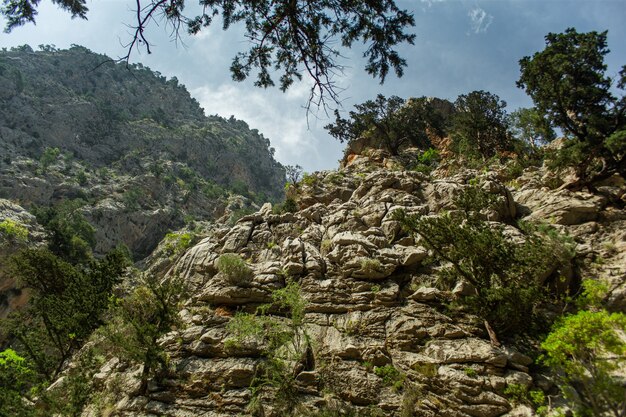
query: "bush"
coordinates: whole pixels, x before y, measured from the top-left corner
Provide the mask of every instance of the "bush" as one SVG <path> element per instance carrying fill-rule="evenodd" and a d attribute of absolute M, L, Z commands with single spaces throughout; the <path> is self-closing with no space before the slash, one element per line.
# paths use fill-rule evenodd
<path fill-rule="evenodd" d="M 268 389 L 273 391 L 272 407 L 278 408 L 285 415 L 291 415 L 296 402 L 298 392 L 295 382 L 295 368 L 302 364 L 306 367 L 312 365 L 307 363 L 312 354 L 309 337 L 304 327 L 304 320 L 306 301 L 302 296 L 299 284 L 294 281 L 289 281 L 284 288 L 273 291 L 271 303 L 260 306 L 255 314 L 237 313 L 230 321 L 227 328 L 233 336 L 225 341 L 227 345 L 236 346 L 244 342 L 254 340 L 262 343 L 262 349 L 266 360 L 261 363 L 251 384 L 253 398 L 249 406 L 251 413 L 262 407 L 262 393 Z M 273 316 L 270 312 L 278 313 L 285 316 L 284 318 Z"/>
<path fill-rule="evenodd" d="M 24 354 L 37 372 L 45 379 L 52 380 L 57 376 L 66 360 L 78 349 L 96 327 L 102 323 L 102 314 L 107 309 L 113 286 L 121 281 L 121 276 L 129 263 L 127 253 L 121 249 L 113 250 L 102 260 L 92 260 L 85 266 L 75 266 L 63 260 L 48 250 L 42 249 L 25 249 L 11 258 L 11 272 L 18 281 L 20 287 L 29 291 L 30 299 L 28 306 L 12 314 L 2 324 L 14 346 L 20 353 Z"/>
<path fill-rule="evenodd" d="M 48 247 L 55 254 L 72 263 L 78 263 L 87 262 L 91 257 L 91 250 L 95 245 L 95 229 L 85 218 L 81 211 L 85 202 L 79 199 L 63 202 L 53 207 L 38 208 L 34 210 L 38 222 L 44 226 L 49 234 L 49 240 Z"/>
<path fill-rule="evenodd" d="M 526 232 L 523 242 L 515 242 L 504 235 L 504 227 L 483 220 L 480 210 L 490 205 L 494 198 L 475 186 L 467 189 L 456 200 L 456 206 L 461 209 L 461 213 L 445 213 L 438 216 L 407 216 L 401 211 L 395 215 L 408 231 L 420 236 L 422 244 L 433 251 L 436 257 L 444 266 L 441 270 L 439 279 L 440 285 L 449 288 L 460 279 L 465 279 L 476 288 L 476 295 L 464 298 L 462 302 L 470 311 L 489 322 L 497 332 L 512 335 L 527 330 L 531 330 L 541 322 L 537 308 L 545 298 L 545 292 L 537 282 L 537 277 L 544 273 L 554 261 L 554 254 L 559 250 L 561 243 L 537 232 Z"/>
<path fill-rule="evenodd" d="M 23 226 L 17 222 L 11 219 L 4 219 L 0 224 L 0 238 L 6 241 L 15 242 L 26 242 L 28 238 L 28 230 Z"/>
<path fill-rule="evenodd" d="M 167 233 L 165 237 L 165 250 L 169 256 L 173 256 L 175 257 L 185 252 L 191 245 L 195 236 L 188 232 L 186 233 Z"/>
<path fill-rule="evenodd" d="M 375 374 L 381 378 L 382 378 L 384 385 L 392 387 L 394 390 L 398 391 L 402 389 L 405 379 L 405 375 L 403 374 L 392 365 L 384 365 L 386 366 L 379 367 L 377 366 L 373 368 Z"/>
<path fill-rule="evenodd" d="M 511 150 L 511 144 L 507 129 L 506 103 L 496 95 L 482 90 L 472 92 L 466 95 L 460 95 L 455 102 L 456 113 L 453 117 L 451 130 L 452 142 L 454 151 L 471 159 L 486 159 L 495 155 L 500 151 Z"/>
<path fill-rule="evenodd" d="M 25 417 L 30 416 L 34 414 L 30 408 L 26 404 L 23 398 L 25 391 L 33 381 L 34 373 L 29 367 L 25 359 L 17 354 L 13 349 L 6 349 L 0 353 L 0 416 Z"/>
<path fill-rule="evenodd" d="M 620 372 L 626 364 L 626 342 L 624 338 L 624 329 L 626 329 L 626 315 L 619 313 L 610 314 L 605 311 L 583 311 L 567 316 L 555 325 L 552 331 L 541 345 L 545 352 L 542 358 L 543 363 L 556 369 L 564 396 L 580 416 L 602 416 L 606 415 L 621 416 L 620 411 L 626 409 L 626 389 L 620 376 Z"/>
<path fill-rule="evenodd" d="M 60 154 L 59 148 L 53 148 L 47 147 L 42 154 L 39 161 L 41 166 L 44 173 L 50 165 L 55 162 Z"/>
<path fill-rule="evenodd" d="M 249 285 L 253 277 L 253 273 L 251 269 L 239 255 L 232 253 L 227 253 L 220 256 L 217 261 L 217 268 L 226 278 L 230 284 L 238 286 L 244 286 Z"/>
<path fill-rule="evenodd" d="M 144 274 L 141 278 L 141 283 L 131 294 L 122 299 L 114 299 L 111 314 L 106 326 L 100 330 L 105 337 L 105 348 L 111 353 L 126 361 L 142 364 L 143 368 L 141 376 L 141 392 L 145 394 L 149 377 L 167 369 L 167 357 L 163 347 L 159 342 L 160 337 L 174 328 L 179 322 L 179 304 L 185 294 L 185 286 L 183 280 L 177 277 L 161 280 L 152 275 Z"/>

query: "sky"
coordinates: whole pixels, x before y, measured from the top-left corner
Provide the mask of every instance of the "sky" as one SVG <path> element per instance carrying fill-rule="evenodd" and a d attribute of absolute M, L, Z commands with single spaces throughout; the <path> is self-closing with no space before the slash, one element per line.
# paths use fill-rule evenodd
<path fill-rule="evenodd" d="M 409 30 L 416 35 L 415 45 L 403 45 L 397 49 L 408 64 L 402 79 L 390 74 L 383 86 L 364 71 L 363 46 L 344 51 L 346 71 L 336 80 L 341 89 L 342 111 L 347 112 L 355 106 L 378 95 L 408 97 L 433 96 L 454 101 L 458 95 L 477 90 L 488 90 L 507 102 L 509 111 L 533 105 L 530 99 L 514 85 L 519 77 L 519 59 L 542 50 L 545 45 L 544 36 L 550 32 L 561 32 L 572 26 L 580 32 L 608 30 L 609 53 L 606 58 L 609 75 L 615 76 L 626 61 L 626 0 L 397 0 L 397 5 L 413 13 L 417 25 Z M 236 53 L 247 49 L 243 29 L 236 27 L 224 32 L 219 24 L 194 36 L 184 34 L 175 42 L 171 37 L 171 29 L 163 24 L 151 26 L 146 36 L 153 45 L 151 54 L 134 52 L 130 61 L 140 62 L 167 77 L 176 77 L 200 103 L 207 115 L 234 116 L 245 121 L 269 139 L 276 151 L 275 158 L 283 164 L 303 166 L 305 172 L 336 169 L 343 154 L 343 145 L 326 133 L 323 127 L 334 120 L 334 116 L 321 111 L 306 113 L 309 85 L 307 78 L 282 94 L 278 89 L 260 89 L 253 86 L 253 79 L 238 83 L 231 80 L 229 66 Z M 29 24 L 0 35 L 0 47 L 51 44 L 62 49 L 76 43 L 115 59 L 126 54 L 125 46 L 131 37 L 128 25 L 133 19 L 135 0 L 87 0 L 89 20 L 74 19 L 47 0 L 40 3 L 36 25 Z M 187 0 L 189 14 L 194 12 L 194 0 Z"/>

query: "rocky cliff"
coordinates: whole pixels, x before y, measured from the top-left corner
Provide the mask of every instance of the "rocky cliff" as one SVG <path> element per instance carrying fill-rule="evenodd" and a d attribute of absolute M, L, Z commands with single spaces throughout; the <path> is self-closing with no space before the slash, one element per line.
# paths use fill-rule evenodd
<path fill-rule="evenodd" d="M 168 229 L 176 229 L 194 220 L 215 219 L 232 212 L 250 210 L 252 202 L 276 201 L 283 196 L 284 168 L 274 160 L 269 141 L 242 121 L 205 115 L 198 104 L 175 78 L 169 79 L 140 65 L 127 67 L 77 45 L 66 51 L 43 45 L 37 53 L 27 46 L 0 51 L 0 197 L 18 201 L 28 209 L 35 205 L 46 206 L 67 200 L 80 199 L 84 202 L 82 211 L 97 230 L 95 251 L 102 254 L 121 242 L 126 244 L 138 259 L 148 255 Z M 243 194 L 248 200 L 229 200 L 229 194 Z"/>
<path fill-rule="evenodd" d="M 106 409 L 107 415 L 134 416 L 232 416 L 249 415 L 280 416 L 433 416 L 484 417 L 532 415 L 533 411 L 513 394 L 534 386 L 552 394 L 555 386 L 548 374 L 537 368 L 514 337 L 504 339 L 502 345 L 492 342 L 480 319 L 449 307 L 450 303 L 472 293 L 467 283 L 459 282 L 448 291 L 435 286 L 438 264 L 417 237 L 405 232 L 393 214 L 398 209 L 431 217 L 456 210 L 454 199 L 462 190 L 475 185 L 497 197 L 498 206 L 484 214 L 490 223 L 503 225 L 511 236 L 515 236 L 514 219 L 546 221 L 576 243 L 576 252 L 566 276 L 565 285 L 574 290 L 583 276 L 603 280 L 609 284 L 608 308 L 622 312 L 626 306 L 626 213 L 615 202 L 623 198 L 626 187 L 622 178 L 615 178 L 600 187 L 605 195 L 546 188 L 552 174 L 541 170 L 527 170 L 521 177 L 506 181 L 497 171 L 485 172 L 462 170 L 453 175 L 440 171 L 430 176 L 402 169 L 394 160 L 376 151 L 350 158 L 351 164 L 337 171 L 316 173 L 300 183 L 293 193 L 300 209 L 293 213 L 273 214 L 269 204 L 230 227 L 219 226 L 161 272 L 168 278 L 180 277 L 187 283 L 189 293 L 180 312 L 182 325 L 159 340 L 169 356 L 167 373 L 149 381 L 147 393 L 140 392 L 140 368 L 111 358 L 93 378 L 101 395 L 97 404 L 90 405 L 83 415 L 98 415 Z M 236 254 L 250 272 L 236 279 L 221 263 L 225 254 Z M 282 380 L 262 385 L 261 369 L 268 369 L 278 355 L 282 358 Z M 275 329 L 288 328 L 292 347 L 280 343 L 281 353 L 272 352 L 270 333 Z M 266 318 L 264 332 L 243 331 L 245 317 Z M 301 300 L 276 304 L 278 290 L 285 301 L 295 281 Z M 543 279 L 554 273 L 559 259 L 555 258 Z M 275 307 L 260 313 L 257 307 L 272 302 Z M 291 312 L 279 307 L 289 304 Z M 289 349 L 300 354 L 290 356 Z M 301 307 L 302 315 L 293 313 Z"/>

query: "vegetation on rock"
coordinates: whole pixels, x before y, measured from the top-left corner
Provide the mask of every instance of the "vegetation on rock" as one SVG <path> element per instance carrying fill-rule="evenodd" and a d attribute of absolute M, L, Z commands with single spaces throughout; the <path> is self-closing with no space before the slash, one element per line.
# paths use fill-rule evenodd
<path fill-rule="evenodd" d="M 538 112 L 546 117 L 550 124 L 559 128 L 571 138 L 559 152 L 555 161 L 558 165 L 575 167 L 579 180 L 586 185 L 596 179 L 606 178 L 616 172 L 624 175 L 626 115 L 626 97 L 615 97 L 613 93 L 614 81 L 606 75 L 607 66 L 604 62 L 604 57 L 609 51 L 607 47 L 607 32 L 597 32 L 579 33 L 573 28 L 569 28 L 562 34 L 551 33 L 546 36 L 546 46 L 544 50 L 533 55 L 520 60 L 521 76 L 517 85 L 528 93 L 535 103 Z M 616 89 L 623 90 L 626 85 L 626 65 L 620 72 L 620 78 L 617 82 Z"/>

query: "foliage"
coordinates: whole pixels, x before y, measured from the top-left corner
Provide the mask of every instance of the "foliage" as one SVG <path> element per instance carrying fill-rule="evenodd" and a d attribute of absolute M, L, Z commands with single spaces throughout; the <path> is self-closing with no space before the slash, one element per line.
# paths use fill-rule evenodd
<path fill-rule="evenodd" d="M 46 147 L 40 158 L 40 162 L 42 170 L 45 173 L 47 169 L 51 164 L 55 162 L 60 154 L 59 148 L 54 148 Z"/>
<path fill-rule="evenodd" d="M 26 242 L 28 238 L 28 230 L 24 226 L 13 220 L 8 218 L 0 222 L 0 237 L 2 240 L 16 242 Z"/>
<path fill-rule="evenodd" d="M 128 211 L 136 211 L 141 207 L 140 202 L 141 198 L 143 194 L 141 189 L 136 186 L 130 188 L 123 193 L 122 198 L 125 206 Z"/>
<path fill-rule="evenodd" d="M 434 169 L 435 169 L 439 161 L 440 156 L 438 151 L 434 148 L 428 148 L 419 155 L 417 162 L 412 168 L 413 171 L 421 172 L 427 174 L 428 174 Z"/>
<path fill-rule="evenodd" d="M 227 341 L 228 345 L 237 345 L 255 340 L 262 342 L 265 361 L 260 365 L 252 382 L 253 399 L 250 404 L 250 408 L 261 407 L 261 396 L 266 389 L 271 389 L 274 394 L 274 402 L 287 416 L 292 412 L 297 392 L 295 385 L 295 367 L 303 365 L 306 369 L 311 354 L 309 338 L 303 326 L 306 303 L 302 296 L 300 287 L 297 282 L 289 280 L 284 288 L 273 291 L 271 303 L 260 306 L 255 314 L 237 313 L 229 323 L 228 328 L 232 335 Z M 287 319 L 280 319 L 271 314 L 272 312 L 285 314 Z"/>
<path fill-rule="evenodd" d="M 559 249 L 562 243 L 536 231 L 520 232 L 521 241 L 514 241 L 506 236 L 503 225 L 493 224 L 484 220 L 480 212 L 493 201 L 492 197 L 477 187 L 473 186 L 467 188 L 454 202 L 461 212 L 446 213 L 436 216 L 407 215 L 401 210 L 394 215 L 407 230 L 418 235 L 422 244 L 434 251 L 436 258 L 444 263 L 440 276 L 440 284 L 450 286 L 460 279 L 465 279 L 475 287 L 476 295 L 466 297 L 462 302 L 469 310 L 488 321 L 496 331 L 510 335 L 532 329 L 539 321 L 537 308 L 545 297 L 544 290 L 537 284 L 537 276 L 542 276 L 554 262 L 554 253 Z"/>
<path fill-rule="evenodd" d="M 287 197 L 284 202 L 278 204 L 274 204 L 272 208 L 272 214 L 294 213 L 298 211 L 298 205 L 294 199 L 290 197 Z"/>
<path fill-rule="evenodd" d="M 301 180 L 302 184 L 312 187 L 316 185 L 318 179 L 316 178 L 318 177 L 313 174 L 305 173 L 304 174 Z"/>
<path fill-rule="evenodd" d="M 374 273 L 378 272 L 382 269 L 382 265 L 380 261 L 378 259 L 370 258 L 363 258 L 360 263 L 360 267 L 363 272 L 366 273 Z"/>
<path fill-rule="evenodd" d="M 442 116 L 427 98 L 423 97 L 406 101 L 400 97 L 394 96 L 387 98 L 379 94 L 375 100 L 369 100 L 361 104 L 355 105 L 355 111 L 350 111 L 348 119 L 343 119 L 337 110 L 335 111 L 336 123 L 325 126 L 329 134 L 341 141 L 350 143 L 363 138 L 368 140 L 370 145 L 387 150 L 396 156 L 402 147 L 410 145 L 425 149 L 431 145 L 428 133 L 429 131 L 436 135 L 443 136 L 445 131 L 444 120 Z"/>
<path fill-rule="evenodd" d="M 171 277 L 163 280 L 148 274 L 142 274 L 140 285 L 124 298 L 114 300 L 106 326 L 100 329 L 107 341 L 106 346 L 108 351 L 123 360 L 138 363 L 143 365 L 141 377 L 141 391 L 145 393 L 149 377 L 156 373 L 167 369 L 167 357 L 162 346 L 158 342 L 160 337 L 174 328 L 179 322 L 178 307 L 184 296 L 185 290 L 184 281 L 178 277 Z"/>
<path fill-rule="evenodd" d="M 40 393 L 39 401 L 46 406 L 46 411 L 47 415 L 56 415 L 77 417 L 81 415 L 83 410 L 88 403 L 94 396 L 94 385 L 93 376 L 99 370 L 103 363 L 103 357 L 97 354 L 97 350 L 94 346 L 87 345 L 72 358 L 73 366 L 64 372 L 64 378 L 57 384 L 51 388 Z"/>
<path fill-rule="evenodd" d="M 27 417 L 33 414 L 31 409 L 25 403 L 23 397 L 25 389 L 29 387 L 33 380 L 34 374 L 23 357 L 19 356 L 13 349 L 6 349 L 0 352 L 0 417 Z"/>
<path fill-rule="evenodd" d="M 509 135 L 507 131 L 507 115 L 505 109 L 507 104 L 494 94 L 481 90 L 472 92 L 466 95 L 460 95 L 455 102 L 455 112 L 450 130 L 453 141 L 453 148 L 459 154 L 475 158 L 489 158 L 502 151 L 511 150 L 511 145 Z"/>
<path fill-rule="evenodd" d="M 587 309 L 598 309 L 602 304 L 602 302 L 606 297 L 608 293 L 608 286 L 602 281 L 590 279 L 584 279 L 582 282 L 582 292 L 577 300 L 577 304 L 580 308 Z"/>
<path fill-rule="evenodd" d="M 286 165 L 285 168 L 287 183 L 288 184 L 292 184 L 290 185 L 296 186 L 300 180 L 302 176 L 303 170 L 302 172 L 302 167 L 298 165 L 292 166 L 294 165 Z"/>
<path fill-rule="evenodd" d="M 221 14 L 224 31 L 239 23 L 245 23 L 245 36 L 251 43 L 250 49 L 235 56 L 230 67 L 233 79 L 237 81 L 245 80 L 252 71 L 257 71 L 255 85 L 264 88 L 275 85 L 272 72 L 277 71 L 280 75 L 278 83 L 281 90 L 285 91 L 306 72 L 313 80 L 314 84 L 311 90 L 311 99 L 316 93 L 321 101 L 327 93 L 333 100 L 337 100 L 333 78 L 344 67 L 335 60 L 342 55 L 336 45 L 348 48 L 357 40 L 368 45 L 364 55 L 367 59 L 366 71 L 383 82 L 391 68 L 401 77 L 406 62 L 394 48 L 405 42 L 413 44 L 415 35 L 406 33 L 406 29 L 414 25 L 414 18 L 408 11 L 399 9 L 393 0 L 376 0 L 365 2 L 356 2 L 349 0 L 298 0 L 290 2 L 239 0 L 209 0 L 202 2 L 202 13 L 194 17 L 184 15 L 185 0 L 171 1 L 138 1 L 133 36 L 128 45 L 127 62 L 134 49 L 143 46 L 151 53 L 151 44 L 146 38 L 145 28 L 159 16 L 173 26 L 172 36 L 177 37 L 181 28 L 186 28 L 189 33 L 196 34 L 213 23 L 216 16 Z M 34 0 L 4 0 L 4 6 L 0 11 L 7 20 L 6 31 L 10 30 L 27 22 L 34 22 L 39 2 Z M 84 1 L 68 0 L 54 0 L 60 7 L 71 12 L 73 17 L 86 18 L 87 8 Z"/>
<path fill-rule="evenodd" d="M 566 398 L 575 409 L 578 416 L 598 416 L 610 415 L 617 417 L 623 417 L 626 409 L 626 390 L 618 374 L 626 363 L 626 344 L 624 332 L 626 328 L 626 315 L 619 313 L 610 314 L 605 311 L 592 312 L 583 310 L 574 315 L 567 316 L 555 325 L 552 331 L 542 344 L 545 354 L 542 359 L 544 364 L 555 368 L 558 372 L 562 390 Z"/>
<path fill-rule="evenodd" d="M 607 32 L 578 33 L 575 29 L 570 28 L 561 34 L 549 33 L 546 37 L 546 46 L 544 50 L 520 59 L 521 76 L 517 83 L 518 87 L 524 88 L 533 100 L 539 113 L 545 116 L 551 124 L 558 127 L 571 138 L 561 150 L 554 166 L 575 166 L 580 181 L 589 182 L 593 179 L 606 177 L 615 172 L 623 172 L 624 153 L 623 140 L 616 148 L 612 140 L 607 143 L 607 139 L 617 132 L 624 130 L 626 125 L 626 100 L 623 96 L 619 99 L 612 94 L 613 80 L 605 75 L 607 67 L 604 63 L 604 57 L 609 51 L 607 47 Z M 620 73 L 621 77 L 616 87 L 623 90 L 626 80 L 626 65 Z"/>
<path fill-rule="evenodd" d="M 398 391 L 402 389 L 404 383 L 405 377 L 401 372 L 392 365 L 388 365 L 380 366 L 375 366 L 373 369 L 374 373 L 378 376 L 383 379 L 383 384 L 387 386 L 391 386 L 394 390 Z"/>
<path fill-rule="evenodd" d="M 510 114 L 509 122 L 513 136 L 522 143 L 527 144 L 533 149 L 537 149 L 539 146 L 547 144 L 555 139 L 556 135 L 548 120 L 539 112 L 537 108 L 520 108 Z"/>
<path fill-rule="evenodd" d="M 185 233 L 167 233 L 164 239 L 165 241 L 165 251 L 171 256 L 177 256 L 185 252 L 191 245 L 195 237 L 192 233 L 187 232 Z"/>
<path fill-rule="evenodd" d="M 218 259 L 216 265 L 217 269 L 225 276 L 229 283 L 238 286 L 244 286 L 249 285 L 253 277 L 253 272 L 243 259 L 239 255 L 232 253 L 227 253 L 221 255 Z"/>
<path fill-rule="evenodd" d="M 85 204 L 81 199 L 63 201 L 56 206 L 52 206 L 41 208 L 36 208 L 34 212 L 39 223 L 45 227 L 49 235 L 49 239 L 48 247 L 55 254 L 72 263 L 78 263 L 88 261 L 91 257 L 91 250 L 95 244 L 95 229 L 85 218 L 79 209 Z"/>
<path fill-rule="evenodd" d="M 58 257 L 46 249 L 25 249 L 11 258 L 11 272 L 16 277 L 21 288 L 26 289 L 30 292 L 30 301 L 27 306 L 11 315 L 2 325 L 14 342 L 15 348 L 24 354 L 33 365 L 34 369 L 44 378 L 51 380 L 59 373 L 64 362 L 76 349 L 80 348 L 92 331 L 102 323 L 102 313 L 107 309 L 113 286 L 118 283 L 129 262 L 127 252 L 121 249 L 113 250 L 101 260 L 92 260 L 84 266 L 74 266 Z"/>
<path fill-rule="evenodd" d="M 34 23 L 37 12 L 38 1 L 34 0 L 4 0 L 0 13 L 7 19 L 7 23 L 5 31 L 9 32 L 13 28 L 23 25 L 28 22 Z M 86 18 L 86 13 L 88 10 L 85 4 L 84 0 L 53 0 L 59 6 L 72 14 L 72 17 L 77 17 Z"/>

